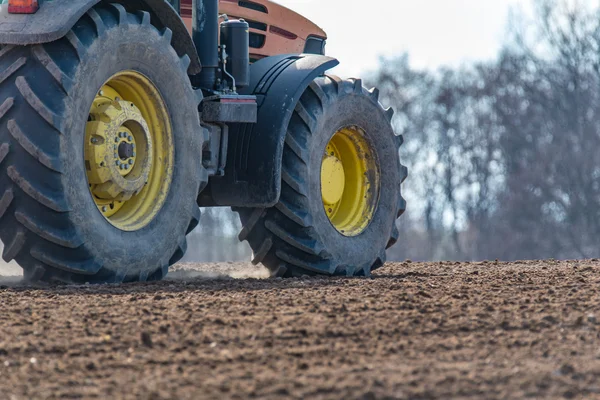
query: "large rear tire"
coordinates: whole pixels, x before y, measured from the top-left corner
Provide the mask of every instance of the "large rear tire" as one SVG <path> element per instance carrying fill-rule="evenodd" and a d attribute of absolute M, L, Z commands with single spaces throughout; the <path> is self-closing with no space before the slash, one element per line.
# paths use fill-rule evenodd
<path fill-rule="evenodd" d="M 382 266 L 386 259 L 385 250 L 397 242 L 399 234 L 394 221 L 404 212 L 406 204 L 401 194 L 401 184 L 407 176 L 407 169 L 399 163 L 398 150 L 403 138 L 395 135 L 390 123 L 392 110 L 384 110 L 378 100 L 378 91 L 363 88 L 361 80 L 341 80 L 335 76 L 318 77 L 303 94 L 292 116 L 285 141 L 282 164 L 282 186 L 280 200 L 274 207 L 266 209 L 238 209 L 243 228 L 239 236 L 240 240 L 247 240 L 253 251 L 253 263 L 262 262 L 275 276 L 292 276 L 321 274 L 354 276 L 369 275 L 371 271 Z"/>
<path fill-rule="evenodd" d="M 167 29 L 161 32 L 151 24 L 149 13 L 130 14 L 122 6 L 102 3 L 83 16 L 63 39 L 42 45 L 24 46 L 4 46 L 0 51 L 0 227 L 0 237 L 4 245 L 3 257 L 5 261 L 16 260 L 23 268 L 26 279 L 35 281 L 104 282 L 140 281 L 160 279 L 166 275 L 169 265 L 179 260 L 187 248 L 185 236 L 198 224 L 200 213 L 195 201 L 201 184 L 208 179 L 200 158 L 204 137 L 197 111 L 200 98 L 192 88 L 187 73 L 189 57 L 180 58 L 171 45 L 171 32 Z M 113 182 L 105 178 L 116 170 L 108 170 L 107 162 L 117 160 L 117 168 L 136 170 L 137 183 L 124 172 Z M 133 156 L 133 136 L 139 139 L 137 161 Z M 117 199 L 121 203 L 131 200 L 130 206 L 114 211 Z M 103 150 L 90 157 L 89 148 L 101 144 Z M 105 124 L 103 129 L 89 127 L 102 118 Z M 110 88 L 112 95 L 102 94 L 101 89 Z M 116 157 L 118 144 L 122 165 Z"/>

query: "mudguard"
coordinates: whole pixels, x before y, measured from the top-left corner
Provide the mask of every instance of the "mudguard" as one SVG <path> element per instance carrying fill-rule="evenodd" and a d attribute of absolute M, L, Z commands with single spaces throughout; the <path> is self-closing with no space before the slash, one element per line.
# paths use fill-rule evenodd
<path fill-rule="evenodd" d="M 257 124 L 234 124 L 230 125 L 227 163 L 224 176 L 211 177 L 209 192 L 215 205 L 249 207 L 270 207 L 278 202 L 281 190 L 281 167 L 284 143 L 288 125 L 295 107 L 302 94 L 314 79 L 339 63 L 336 59 L 321 55 L 304 54 L 300 55 L 279 55 L 262 59 L 251 66 L 251 85 L 241 93 L 257 96 L 258 108 Z"/>
<path fill-rule="evenodd" d="M 40 9 L 34 14 L 9 14 L 6 5 L 0 7 L 0 44 L 21 45 L 27 45 L 52 42 L 65 36 L 78 20 L 92 7 L 101 0 L 55 0 L 41 2 Z M 172 45 L 180 56 L 186 54 L 190 57 L 191 63 L 187 73 L 194 75 L 200 72 L 201 67 L 197 51 L 184 23 L 175 9 L 165 0 L 117 0 L 113 2 L 122 4 L 128 11 L 132 12 L 140 10 L 147 11 L 151 14 L 152 23 L 159 28 L 170 28 L 173 33 Z"/>

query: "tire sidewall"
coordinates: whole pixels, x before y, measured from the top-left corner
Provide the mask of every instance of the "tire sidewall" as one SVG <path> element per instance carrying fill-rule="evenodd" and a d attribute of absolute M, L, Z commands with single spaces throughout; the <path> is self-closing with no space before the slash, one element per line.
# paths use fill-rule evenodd
<path fill-rule="evenodd" d="M 332 101 L 323 102 L 322 115 L 317 116 L 317 127 L 313 133 L 310 147 L 309 176 L 309 201 L 314 228 L 320 240 L 338 265 L 370 266 L 385 249 L 395 222 L 400 191 L 400 165 L 395 135 L 390 123 L 379 104 L 365 93 L 364 88 L 358 94 L 352 85 L 344 82 L 336 98 Z M 365 230 L 356 236 L 350 237 L 342 234 L 333 226 L 325 212 L 321 192 L 321 168 L 322 158 L 328 143 L 332 137 L 339 129 L 354 125 L 363 129 L 372 150 L 376 155 L 380 176 L 379 199 L 371 221 Z"/>
<path fill-rule="evenodd" d="M 202 137 L 197 108 L 197 100 L 181 61 L 166 39 L 152 25 L 140 24 L 122 24 L 109 28 L 88 47 L 74 75 L 74 84 L 69 94 L 69 99 L 77 99 L 66 113 L 68 126 L 61 142 L 62 161 L 65 173 L 63 178 L 72 220 L 88 249 L 96 259 L 104 261 L 104 268 L 114 271 L 126 269 L 128 274 L 133 274 L 165 265 L 178 247 L 190 223 L 200 183 Z M 85 127 L 89 110 L 98 90 L 113 74 L 124 70 L 134 70 L 143 74 L 153 83 L 161 94 L 171 118 L 174 150 L 174 165 L 171 185 L 164 204 L 150 223 L 137 231 L 122 231 L 108 222 L 97 208 L 89 191 L 84 163 L 84 147 Z"/>

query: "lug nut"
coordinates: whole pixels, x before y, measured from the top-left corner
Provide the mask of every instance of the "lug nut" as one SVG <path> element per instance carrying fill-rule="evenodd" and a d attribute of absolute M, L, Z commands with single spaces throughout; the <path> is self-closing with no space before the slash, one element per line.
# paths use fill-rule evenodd
<path fill-rule="evenodd" d="M 115 162 L 116 166 L 119 166 L 120 164 L 120 163 L 118 160 Z"/>
<path fill-rule="evenodd" d="M 128 165 L 132 165 L 133 163 L 133 159 L 129 159 L 128 163 L 130 164 Z"/>
<path fill-rule="evenodd" d="M 124 164 L 120 164 L 120 169 L 123 170 L 125 166 Z"/>
<path fill-rule="evenodd" d="M 102 208 L 102 212 L 106 212 L 107 208 L 106 210 L 106 206 L 103 206 Z"/>
<path fill-rule="evenodd" d="M 129 165 L 125 164 L 124 166 L 125 170 L 128 170 L 129 169 Z"/>
<path fill-rule="evenodd" d="M 133 150 L 132 156 L 135 157 L 136 156 L 136 152 L 134 151 Z"/>
<path fill-rule="evenodd" d="M 129 141 L 133 141 L 133 137 L 130 135 L 129 134 L 128 139 Z"/>

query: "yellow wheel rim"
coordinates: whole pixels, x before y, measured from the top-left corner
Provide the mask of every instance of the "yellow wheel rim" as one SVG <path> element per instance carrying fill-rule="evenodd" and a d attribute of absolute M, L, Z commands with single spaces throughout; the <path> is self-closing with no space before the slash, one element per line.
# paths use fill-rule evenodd
<path fill-rule="evenodd" d="M 332 137 L 326 147 L 321 166 L 321 186 L 322 198 L 325 212 L 333 226 L 342 234 L 346 236 L 357 236 L 367 228 L 373 217 L 379 197 L 379 181 L 380 173 L 376 156 L 366 137 L 365 131 L 355 125 L 339 129 Z"/>
<path fill-rule="evenodd" d="M 107 80 L 97 94 L 90 109 L 86 127 L 84 151 L 86 172 L 91 194 L 99 210 L 110 223 L 121 230 L 130 231 L 138 230 L 150 223 L 162 206 L 169 191 L 172 178 L 174 156 L 172 130 L 168 111 L 159 92 L 149 79 L 138 72 L 129 70 L 117 73 Z"/>

